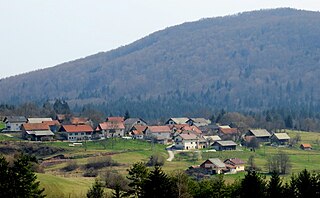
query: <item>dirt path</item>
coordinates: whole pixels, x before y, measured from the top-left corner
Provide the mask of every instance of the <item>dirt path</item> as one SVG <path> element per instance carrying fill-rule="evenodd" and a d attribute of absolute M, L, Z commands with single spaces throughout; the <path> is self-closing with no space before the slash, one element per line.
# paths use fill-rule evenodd
<path fill-rule="evenodd" d="M 169 159 L 168 157 L 167 161 L 172 161 L 174 158 L 174 154 L 172 150 L 167 150 L 167 151 L 169 155 Z"/>

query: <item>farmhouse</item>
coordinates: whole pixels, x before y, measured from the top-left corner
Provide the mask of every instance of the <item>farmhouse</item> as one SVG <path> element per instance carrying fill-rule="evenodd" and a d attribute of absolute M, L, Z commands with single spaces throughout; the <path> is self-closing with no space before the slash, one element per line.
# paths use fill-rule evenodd
<path fill-rule="evenodd" d="M 235 140 L 236 138 L 239 134 L 238 129 L 236 128 L 219 128 L 218 135 L 222 138 L 220 139 L 227 140 Z"/>
<path fill-rule="evenodd" d="M 93 123 L 92 122 L 89 118 L 81 117 L 72 117 L 70 121 L 72 125 L 88 125 L 92 126 Z"/>
<path fill-rule="evenodd" d="M 115 137 L 123 137 L 124 135 L 124 131 L 125 127 L 123 123 L 124 122 L 112 122 L 108 121 L 106 122 L 100 123 L 97 127 L 96 131 L 100 132 L 101 136 L 106 138 Z"/>
<path fill-rule="evenodd" d="M 148 126 L 147 130 L 146 131 L 146 139 L 152 139 L 156 140 L 160 143 L 166 144 L 169 139 L 171 139 L 171 131 L 169 127 L 170 126 L 164 125 L 166 126 Z"/>
<path fill-rule="evenodd" d="M 182 118 L 171 118 L 165 122 L 165 124 L 170 125 L 182 124 L 186 124 L 189 119 L 190 118 L 184 117 L 180 117 Z"/>
<path fill-rule="evenodd" d="M 54 135 L 54 133 L 50 130 L 48 125 L 43 123 L 26 123 L 22 125 L 22 138 L 29 140 L 36 141 L 52 140 Z"/>
<path fill-rule="evenodd" d="M 41 122 L 49 126 L 50 130 L 53 132 L 58 132 L 60 128 L 61 125 L 58 120 L 53 120 L 51 121 L 45 121 Z"/>
<path fill-rule="evenodd" d="M 123 123 L 124 121 L 124 117 L 107 117 L 106 120 L 108 122 L 114 122 Z"/>
<path fill-rule="evenodd" d="M 231 141 L 217 141 L 215 142 L 211 145 L 214 149 L 218 151 L 229 150 L 236 150 L 236 148 L 237 144 L 235 142 Z"/>
<path fill-rule="evenodd" d="M 260 142 L 269 142 L 269 141 L 271 134 L 265 129 L 251 129 L 247 132 L 246 136 L 252 136 L 256 137 L 256 139 Z"/>
<path fill-rule="evenodd" d="M 271 139 L 271 143 L 274 143 L 280 145 L 284 145 L 289 143 L 290 138 L 287 133 L 275 133 L 269 138 Z"/>
<path fill-rule="evenodd" d="M 27 121 L 27 119 L 23 116 L 8 116 L 6 117 L 5 117 L 3 121 L 6 125 L 6 131 L 15 132 L 20 132 L 21 130 L 22 124 L 26 123 Z"/>
<path fill-rule="evenodd" d="M 129 118 L 124 121 L 125 131 L 127 134 L 130 131 L 133 126 L 137 125 L 141 125 L 146 126 L 147 124 L 143 119 L 139 118 Z"/>
<path fill-rule="evenodd" d="M 190 133 L 183 133 L 181 134 L 180 134 L 174 139 L 175 143 L 175 148 L 180 149 L 186 150 L 193 149 L 198 149 L 198 139 L 199 139 L 196 134 Z"/>
<path fill-rule="evenodd" d="M 130 135 L 135 139 L 143 139 L 144 137 L 145 132 L 147 128 L 147 126 L 139 125 L 134 125 L 130 130 Z"/>
<path fill-rule="evenodd" d="M 206 126 L 212 123 L 211 122 L 211 121 L 207 119 L 203 118 L 191 118 L 185 123 L 187 123 L 191 126 L 193 126 L 193 125 L 198 127 L 202 126 Z"/>
<path fill-rule="evenodd" d="M 208 145 L 212 145 L 214 142 L 219 141 L 222 139 L 217 135 L 213 135 L 211 136 L 203 136 L 203 138 L 207 141 Z"/>
<path fill-rule="evenodd" d="M 59 131 L 65 133 L 68 141 L 77 141 L 86 140 L 90 140 L 92 139 L 93 131 L 92 127 L 88 125 L 62 125 L 62 126 Z"/>
<path fill-rule="evenodd" d="M 233 169 L 234 171 L 235 169 L 235 172 L 245 171 L 245 162 L 238 158 L 228 158 L 230 159 L 226 159 L 224 162 L 230 170 L 231 173 Z"/>
<path fill-rule="evenodd" d="M 43 123 L 45 121 L 52 121 L 52 118 L 28 118 L 27 121 L 27 123 Z"/>
<path fill-rule="evenodd" d="M 212 158 L 208 159 L 200 165 L 201 168 L 206 169 L 212 173 L 210 174 L 219 174 L 223 173 L 224 170 L 226 170 L 226 166 L 220 159 L 216 158 Z"/>

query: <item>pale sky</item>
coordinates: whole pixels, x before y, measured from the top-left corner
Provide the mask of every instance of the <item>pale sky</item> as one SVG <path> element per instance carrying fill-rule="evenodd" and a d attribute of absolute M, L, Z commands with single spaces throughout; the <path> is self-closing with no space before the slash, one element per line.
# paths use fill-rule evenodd
<path fill-rule="evenodd" d="M 0 78 L 48 67 L 104 51 L 108 51 L 132 42 L 156 31 L 175 25 L 204 18 L 229 15 L 247 11 L 270 8 L 288 7 L 307 10 L 320 11 L 320 0 L 285 0 L 0 0 Z"/>

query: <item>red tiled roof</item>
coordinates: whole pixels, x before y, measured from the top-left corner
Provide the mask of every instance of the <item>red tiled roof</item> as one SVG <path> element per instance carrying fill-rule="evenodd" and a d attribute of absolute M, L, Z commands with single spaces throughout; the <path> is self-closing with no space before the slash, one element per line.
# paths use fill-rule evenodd
<path fill-rule="evenodd" d="M 191 134 L 188 133 L 186 134 L 180 134 L 180 136 L 182 139 L 189 140 L 193 140 L 197 139 L 197 136 L 195 134 L 189 133 Z"/>
<path fill-rule="evenodd" d="M 62 128 L 67 132 L 93 132 L 93 130 L 91 126 L 87 125 L 63 125 Z"/>
<path fill-rule="evenodd" d="M 118 129 L 125 129 L 125 127 L 123 123 L 121 122 L 104 122 L 99 124 L 99 128 L 103 130 Z"/>
<path fill-rule="evenodd" d="M 180 129 L 181 129 L 186 126 L 189 126 L 189 124 L 176 124 L 172 125 L 168 125 L 170 129 L 175 129 L 173 128 Z"/>
<path fill-rule="evenodd" d="M 301 144 L 302 147 L 307 148 L 311 148 L 312 147 L 311 144 Z"/>
<path fill-rule="evenodd" d="M 143 132 L 141 131 L 133 130 L 131 133 L 134 135 L 143 135 Z"/>
<path fill-rule="evenodd" d="M 227 159 L 223 162 L 228 163 L 229 162 L 233 165 L 239 165 L 244 164 L 246 163 L 242 160 L 238 158 L 229 158 L 231 159 Z"/>
<path fill-rule="evenodd" d="M 54 120 L 52 121 L 43 121 L 42 123 L 49 125 L 47 126 L 60 125 L 59 121 L 58 120 Z"/>
<path fill-rule="evenodd" d="M 86 124 L 89 120 L 88 118 L 76 117 L 72 117 L 71 120 L 71 124 L 76 125 L 82 124 Z"/>
<path fill-rule="evenodd" d="M 166 126 L 149 126 L 148 129 L 153 133 L 170 133 L 171 131 L 169 127 L 170 126 L 164 125 Z"/>
<path fill-rule="evenodd" d="M 106 121 L 115 122 L 124 122 L 124 117 L 107 117 Z"/>
<path fill-rule="evenodd" d="M 189 126 L 185 126 L 181 129 L 183 130 L 190 131 L 194 132 L 198 134 L 201 134 L 203 132 L 196 126 L 191 126 L 187 125 Z"/>
<path fill-rule="evenodd" d="M 45 130 L 49 130 L 49 126 L 47 124 L 41 123 L 25 123 L 24 125 L 23 123 L 23 127 L 26 131 L 30 131 Z"/>
<path fill-rule="evenodd" d="M 134 125 L 134 127 L 136 130 L 137 131 L 141 132 L 145 131 L 148 126 L 140 125 Z"/>
<path fill-rule="evenodd" d="M 238 132 L 237 128 L 220 128 L 219 131 L 224 134 L 228 135 L 237 134 Z"/>

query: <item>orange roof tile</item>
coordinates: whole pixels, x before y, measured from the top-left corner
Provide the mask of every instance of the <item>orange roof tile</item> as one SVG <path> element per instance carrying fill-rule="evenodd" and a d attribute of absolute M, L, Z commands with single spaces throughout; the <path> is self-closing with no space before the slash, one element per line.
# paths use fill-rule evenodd
<path fill-rule="evenodd" d="M 145 131 L 148 126 L 140 125 L 134 125 L 134 127 L 136 130 L 137 131 L 141 132 Z"/>
<path fill-rule="evenodd" d="M 47 126 L 60 125 L 59 121 L 58 120 L 54 120 L 52 121 L 43 121 L 42 123 L 49 125 Z"/>
<path fill-rule="evenodd" d="M 23 123 L 23 127 L 26 131 L 30 131 L 45 130 L 49 130 L 49 125 L 42 123 L 25 123 L 24 125 Z"/>
<path fill-rule="evenodd" d="M 106 121 L 115 122 L 124 122 L 124 117 L 107 117 Z"/>
<path fill-rule="evenodd" d="M 103 130 L 118 129 L 125 129 L 125 127 L 123 123 L 121 122 L 111 122 L 107 121 L 109 122 L 104 122 L 99 124 L 99 128 Z"/>
<path fill-rule="evenodd" d="M 87 125 L 63 125 L 62 128 L 67 132 L 93 132 L 93 130 L 91 126 Z"/>
<path fill-rule="evenodd" d="M 220 128 L 219 131 L 227 135 L 237 134 L 238 133 L 238 129 L 236 128 Z"/>
<path fill-rule="evenodd" d="M 166 126 L 149 126 L 148 129 L 153 133 L 170 133 L 171 131 L 169 127 L 170 126 L 164 125 Z"/>
<path fill-rule="evenodd" d="M 71 124 L 76 125 L 82 124 L 86 124 L 89 120 L 88 118 L 78 117 L 72 117 L 71 120 Z"/>
<path fill-rule="evenodd" d="M 312 147 L 311 144 L 301 144 L 302 147 L 307 148 L 311 148 Z"/>

